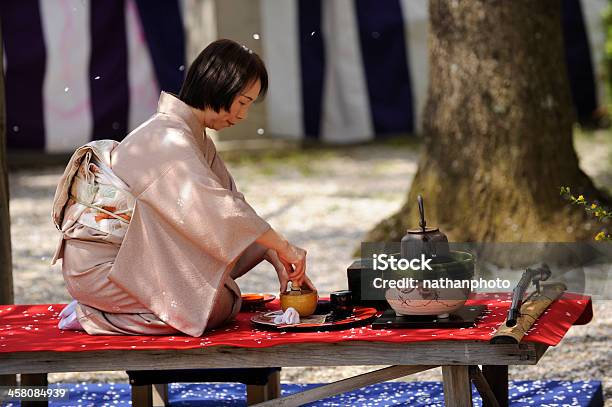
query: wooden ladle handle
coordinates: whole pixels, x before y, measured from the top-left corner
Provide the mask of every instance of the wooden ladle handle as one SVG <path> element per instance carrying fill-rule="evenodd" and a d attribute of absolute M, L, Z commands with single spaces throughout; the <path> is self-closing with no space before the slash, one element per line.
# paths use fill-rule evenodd
<path fill-rule="evenodd" d="M 300 285 L 296 282 L 292 280 L 291 281 L 291 292 L 300 292 L 301 294 L 301 289 Z"/>

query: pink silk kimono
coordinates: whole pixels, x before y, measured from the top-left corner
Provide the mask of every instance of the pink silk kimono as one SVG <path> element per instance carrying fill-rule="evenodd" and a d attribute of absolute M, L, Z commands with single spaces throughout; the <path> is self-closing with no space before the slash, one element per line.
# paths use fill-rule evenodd
<path fill-rule="evenodd" d="M 89 334 L 167 334 L 179 331 L 192 336 L 200 336 L 206 328 L 217 326 L 236 313 L 240 304 L 240 291 L 229 274 L 240 257 L 270 226 L 261 219 L 240 193 L 214 145 L 189 107 L 173 95 L 162 92 L 156 114 L 118 143 L 109 140 L 92 142 L 75 152 L 58 186 L 54 202 L 54 220 L 62 235 L 54 260 L 62 258 L 62 270 L 69 292 L 78 301 L 77 318 Z"/>

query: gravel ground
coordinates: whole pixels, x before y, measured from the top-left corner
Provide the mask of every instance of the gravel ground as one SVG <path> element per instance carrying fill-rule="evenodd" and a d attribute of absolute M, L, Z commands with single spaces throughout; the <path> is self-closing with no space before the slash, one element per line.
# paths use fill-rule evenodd
<path fill-rule="evenodd" d="M 312 151 L 289 153 L 283 158 L 250 159 L 234 160 L 228 164 L 239 187 L 256 210 L 292 242 L 308 250 L 308 271 L 322 294 L 346 287 L 345 269 L 352 260 L 352 253 L 367 231 L 381 219 L 399 209 L 417 166 L 418 152 L 414 146 L 378 145 L 338 150 Z M 57 180 L 64 168 L 51 168 L 43 170 L 20 170 L 10 174 L 12 235 L 13 243 L 16 303 L 65 302 L 69 300 L 60 271 L 48 265 L 59 236 L 50 221 L 51 203 Z M 610 301 L 595 302 L 595 318 L 589 325 L 572 328 L 560 346 L 550 349 L 538 366 L 511 368 L 511 378 L 516 379 L 596 379 L 604 381 L 607 399 L 612 398 L 612 348 L 608 339 L 612 331 L 612 307 Z M 605 188 L 612 188 L 612 178 L 608 177 L 611 147 L 604 134 L 579 138 L 576 144 L 583 169 Z M 282 373 L 282 380 L 296 382 L 329 382 L 370 370 L 374 367 L 336 367 L 332 368 L 285 368 Z M 278 284 L 272 268 L 261 264 L 238 282 L 243 292 L 257 291 L 278 292 Z M 120 371 L 71 374 L 50 374 L 50 381 L 126 381 L 126 375 Z M 403 380 L 441 380 L 440 368 L 409 377 Z"/>

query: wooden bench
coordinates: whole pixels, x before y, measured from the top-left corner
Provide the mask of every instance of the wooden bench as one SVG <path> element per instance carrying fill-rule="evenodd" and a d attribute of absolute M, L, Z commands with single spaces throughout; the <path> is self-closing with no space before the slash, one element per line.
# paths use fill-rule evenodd
<path fill-rule="evenodd" d="M 47 385 L 47 373 L 59 372 L 128 371 L 134 388 L 135 406 L 147 406 L 154 403 L 154 394 L 150 387 L 155 382 L 193 381 L 194 377 L 180 376 L 175 370 L 196 369 L 203 375 L 194 380 L 208 379 L 200 369 L 258 369 L 262 373 L 269 372 L 266 380 L 260 382 L 225 371 L 233 381 L 240 381 L 259 387 L 250 398 L 250 402 L 261 401 L 260 405 L 296 406 L 360 388 L 372 384 L 402 377 L 436 367 L 442 368 L 446 406 L 455 407 L 471 406 L 473 382 L 487 406 L 505 406 L 508 401 L 508 365 L 536 365 L 550 345 L 558 343 L 572 324 L 587 323 L 593 315 L 589 297 L 575 297 L 570 301 L 552 308 L 530 335 L 537 335 L 540 328 L 548 336 L 539 338 L 544 342 L 522 342 L 518 344 L 493 344 L 482 339 L 490 337 L 503 309 L 497 309 L 497 316 L 482 317 L 481 326 L 470 329 L 447 332 L 453 340 L 429 332 L 385 330 L 375 331 L 368 328 L 357 328 L 355 332 L 347 331 L 295 334 L 272 333 L 253 329 L 248 314 L 238 316 L 234 324 L 196 338 L 183 336 L 161 337 L 103 337 L 56 330 L 57 314 L 64 305 L 0 306 L 0 375 L 22 374 L 22 385 Z M 279 395 L 278 367 L 353 366 L 387 365 L 388 367 L 314 388 L 282 398 L 271 398 Z M 25 402 L 24 406 L 43 405 Z M 216 381 L 223 374 L 216 371 Z M 481 339 L 472 341 L 474 334 Z"/>

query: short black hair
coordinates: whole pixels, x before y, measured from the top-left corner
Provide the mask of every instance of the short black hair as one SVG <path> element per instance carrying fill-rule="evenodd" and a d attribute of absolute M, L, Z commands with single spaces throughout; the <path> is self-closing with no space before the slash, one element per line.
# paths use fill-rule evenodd
<path fill-rule="evenodd" d="M 244 46 L 227 39 L 220 39 L 209 44 L 198 56 L 190 66 L 179 94 L 179 99 L 192 107 L 203 110 L 211 108 L 218 113 L 223 109 L 229 111 L 236 96 L 248 86 L 259 80 L 261 85 L 259 96 L 265 96 L 268 86 L 268 74 L 262 59 L 255 53 Z"/>

